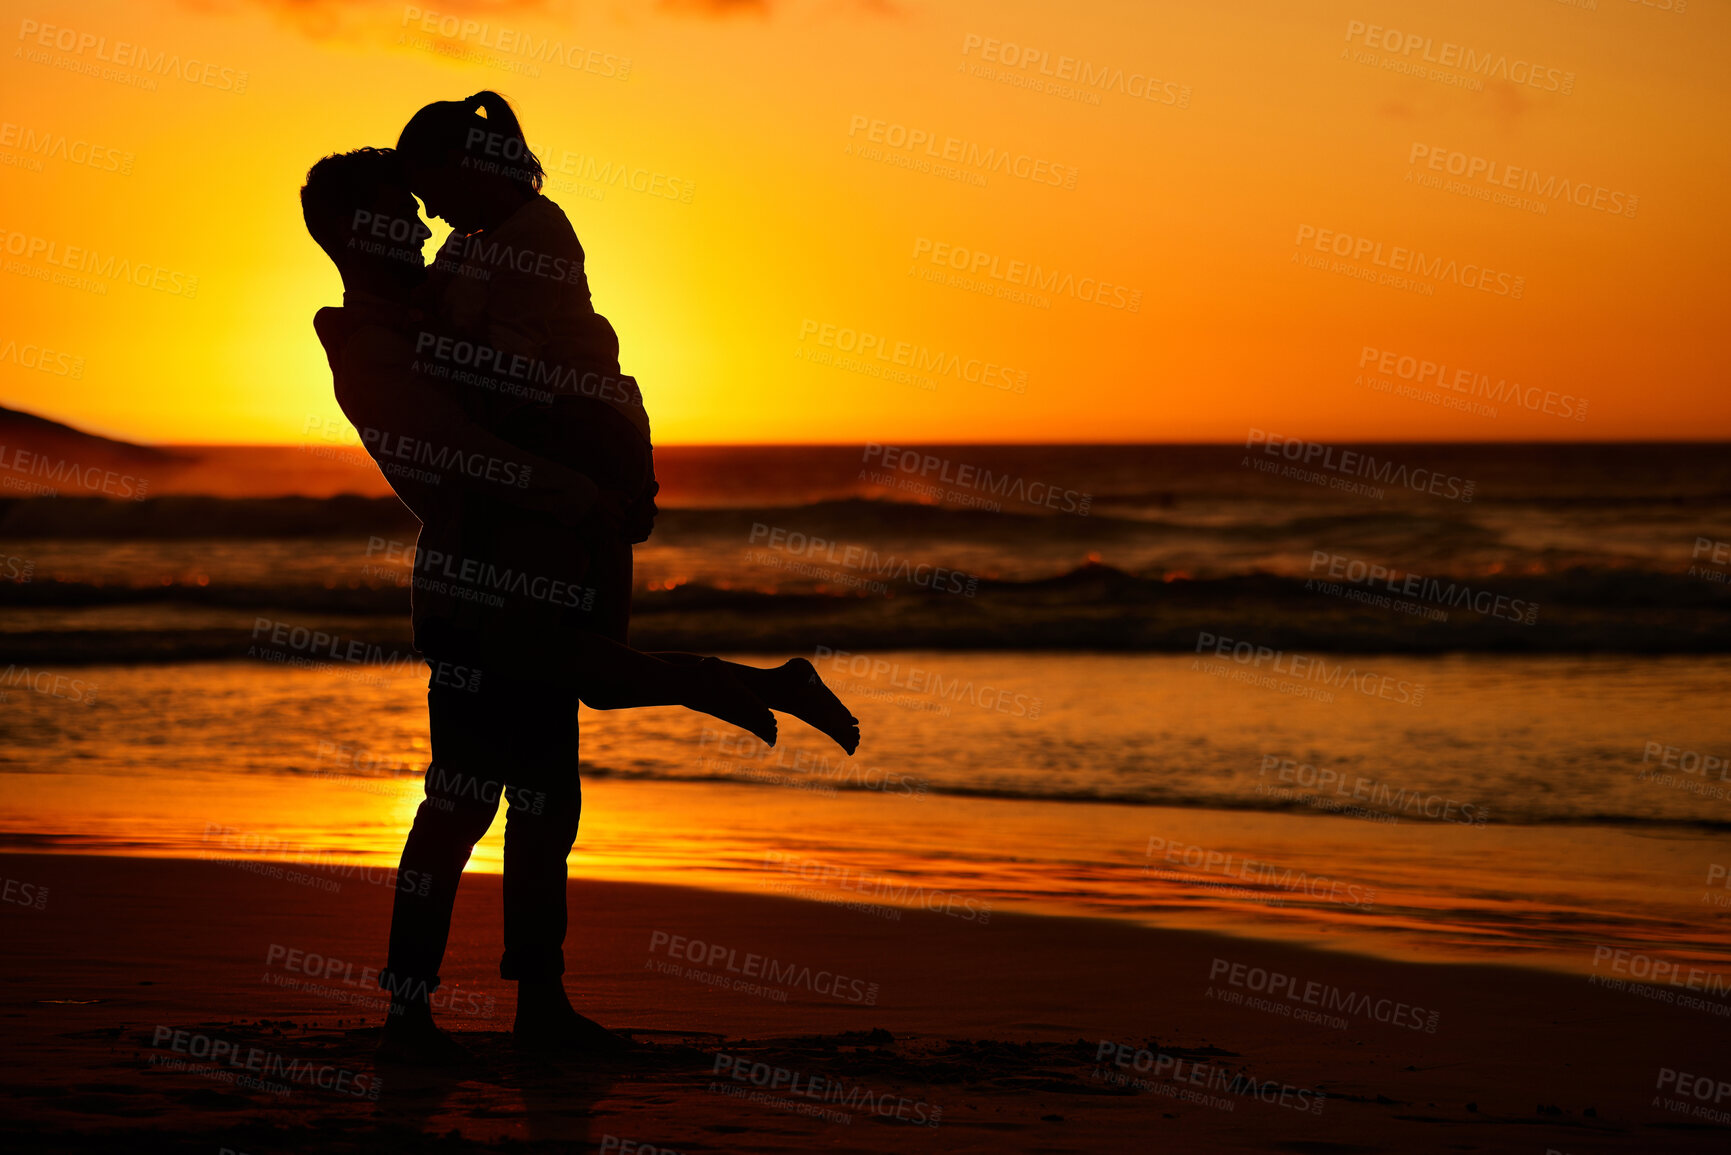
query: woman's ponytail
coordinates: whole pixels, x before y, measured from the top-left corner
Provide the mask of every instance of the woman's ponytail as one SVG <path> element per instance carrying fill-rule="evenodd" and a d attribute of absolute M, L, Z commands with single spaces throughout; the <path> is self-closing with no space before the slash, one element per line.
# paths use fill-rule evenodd
<path fill-rule="evenodd" d="M 495 91 L 483 90 L 462 101 L 439 101 L 426 105 L 413 116 L 400 137 L 397 148 L 411 166 L 436 167 L 445 163 L 451 151 L 463 153 L 463 164 L 482 172 L 496 172 L 529 191 L 538 193 L 544 181 L 544 168 L 527 143 L 518 119 L 506 98 Z"/>

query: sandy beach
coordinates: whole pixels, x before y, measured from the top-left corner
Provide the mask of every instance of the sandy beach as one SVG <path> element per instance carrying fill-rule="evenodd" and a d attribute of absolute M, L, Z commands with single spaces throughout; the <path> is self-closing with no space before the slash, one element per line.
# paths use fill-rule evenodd
<path fill-rule="evenodd" d="M 573 880 L 568 986 L 581 1009 L 639 1044 L 619 1063 L 556 1062 L 519 1056 L 508 1046 L 512 991 L 496 977 L 499 878 L 465 878 L 438 1014 L 479 1053 L 478 1067 L 442 1075 L 375 1064 L 377 966 L 392 894 L 389 878 L 220 862 L 8 854 L 5 963 L 5 1147 L 18 1151 L 294 1150 L 765 1151 L 1104 1151 L 1160 1146 L 1179 1151 L 1723 1151 L 1727 1130 L 1711 1116 L 1722 1026 L 1659 987 L 1640 993 L 1532 970 L 1396 963 L 1192 932 L 995 912 L 986 922 L 915 909 L 876 919 L 824 904 L 667 886 Z"/>

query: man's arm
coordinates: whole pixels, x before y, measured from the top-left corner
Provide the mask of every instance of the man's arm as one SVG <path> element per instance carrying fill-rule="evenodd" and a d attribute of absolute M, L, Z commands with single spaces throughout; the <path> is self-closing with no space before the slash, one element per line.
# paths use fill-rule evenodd
<path fill-rule="evenodd" d="M 551 514 L 567 525 L 575 525 L 594 509 L 598 490 L 588 476 L 512 445 L 472 420 L 447 390 L 416 378 L 410 371 L 411 349 L 405 338 L 384 326 L 365 326 L 350 336 L 342 350 L 342 371 L 335 374 L 338 405 L 360 433 L 364 446 L 402 496 L 399 480 L 436 477 L 442 489 L 445 481 L 520 507 Z M 420 516 L 415 500 L 403 499 Z"/>

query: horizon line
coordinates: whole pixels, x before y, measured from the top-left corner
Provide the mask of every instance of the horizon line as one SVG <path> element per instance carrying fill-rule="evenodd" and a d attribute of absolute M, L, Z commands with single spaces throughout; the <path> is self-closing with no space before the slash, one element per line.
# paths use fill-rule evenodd
<path fill-rule="evenodd" d="M 958 440 L 864 439 L 858 440 L 768 441 L 671 441 L 655 443 L 653 448 L 856 448 L 866 445 L 1005 448 L 1011 447 L 1066 448 L 1105 447 L 1180 446 L 1253 448 L 1244 442 L 1200 439 L 1148 440 Z M 1345 445 L 1389 445 L 1442 446 L 1467 445 L 1554 446 L 1558 445 L 1613 446 L 1731 445 L 1731 435 L 1712 437 L 1661 437 L 1605 439 L 1410 439 L 1358 440 L 1282 435 L 1294 440 Z M 141 441 L 133 443 L 142 447 L 165 449 L 264 448 L 301 448 L 306 442 L 252 441 L 149 442 Z M 365 449 L 358 441 L 349 448 Z"/>

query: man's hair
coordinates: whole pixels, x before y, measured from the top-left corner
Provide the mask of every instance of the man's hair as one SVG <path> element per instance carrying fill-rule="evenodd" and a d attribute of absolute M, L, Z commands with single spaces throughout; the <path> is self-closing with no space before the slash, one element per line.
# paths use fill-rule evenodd
<path fill-rule="evenodd" d="M 408 187 L 400 157 L 394 149 L 363 148 L 327 156 L 313 165 L 300 192 L 303 215 L 309 233 L 333 261 L 341 262 L 352 232 L 355 212 L 373 207 L 379 187 L 390 185 Z"/>

